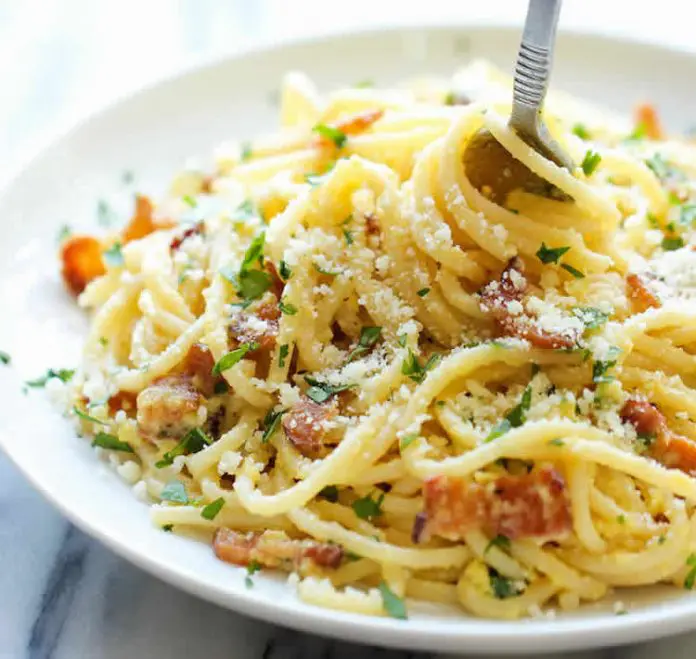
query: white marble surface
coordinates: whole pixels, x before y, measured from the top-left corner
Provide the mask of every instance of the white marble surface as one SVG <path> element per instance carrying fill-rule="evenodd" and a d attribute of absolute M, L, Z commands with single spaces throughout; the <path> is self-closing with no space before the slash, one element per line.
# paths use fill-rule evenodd
<path fill-rule="evenodd" d="M 353 0 L 349 3 L 327 0 L 145 0 L 0 0 L 0 181 L 18 159 L 69 118 L 195 60 L 224 53 L 260 39 L 267 41 L 315 31 L 346 31 L 355 26 L 495 18 L 511 23 L 522 19 L 525 3 L 521 0 L 480 3 L 433 0 L 408 7 L 395 0 Z M 4 457 L 0 460 L 0 657 L 18 659 L 107 659 L 166 658 L 297 659 L 365 657 L 401 658 L 423 656 L 332 641 L 279 628 L 232 613 L 182 593 L 133 567 L 71 526 L 38 495 Z M 638 1 L 567 0 L 563 16 L 563 26 L 644 37 L 677 45 L 692 46 L 693 32 L 684 0 L 663 0 L 658 4 Z M 616 657 L 622 659 L 691 658 L 696 650 L 696 633 L 637 646 L 569 655 L 581 658 Z"/>

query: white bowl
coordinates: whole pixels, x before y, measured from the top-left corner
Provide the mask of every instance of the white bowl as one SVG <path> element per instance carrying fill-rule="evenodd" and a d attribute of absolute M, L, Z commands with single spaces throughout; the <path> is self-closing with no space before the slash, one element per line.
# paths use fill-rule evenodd
<path fill-rule="evenodd" d="M 370 32 L 255 50 L 174 77 L 116 103 L 80 123 L 36 156 L 0 195 L 0 298 L 4 315 L 0 328 L 0 348 L 12 353 L 12 367 L 0 368 L 0 395 L 3 402 L 0 444 L 31 482 L 75 524 L 139 566 L 181 588 L 216 603 L 253 616 L 308 631 L 372 643 L 428 651 L 531 652 L 610 645 L 652 638 L 696 627 L 696 596 L 675 589 L 653 588 L 618 595 L 630 608 L 629 615 L 615 616 L 610 602 L 551 619 L 504 622 L 473 619 L 455 611 L 413 604 L 409 621 L 366 617 L 317 608 L 301 603 L 283 579 L 256 574 L 254 588 L 245 588 L 244 571 L 215 560 L 208 546 L 152 528 L 146 506 L 138 501 L 114 473 L 110 472 L 39 391 L 22 394 L 22 381 L 41 374 L 49 367 L 66 367 L 77 362 L 85 320 L 64 291 L 58 273 L 55 235 L 63 222 L 87 228 L 95 225 L 97 199 L 105 197 L 114 205 L 125 205 L 131 193 L 119 182 L 123 170 L 134 170 L 139 189 L 151 191 L 162 187 L 189 155 L 200 154 L 204 160 L 219 141 L 269 130 L 276 124 L 276 110 L 270 101 L 286 69 L 305 69 L 323 88 L 370 78 L 382 83 L 424 73 L 448 74 L 472 57 L 484 57 L 510 70 L 519 38 L 518 30 L 484 27 L 431 28 Z M 690 54 L 598 37 L 567 34 L 560 36 L 554 76 L 554 85 L 626 112 L 638 100 L 653 99 L 670 125 L 684 128 L 696 114 L 696 100 L 689 82 L 696 78 L 696 58 Z"/>

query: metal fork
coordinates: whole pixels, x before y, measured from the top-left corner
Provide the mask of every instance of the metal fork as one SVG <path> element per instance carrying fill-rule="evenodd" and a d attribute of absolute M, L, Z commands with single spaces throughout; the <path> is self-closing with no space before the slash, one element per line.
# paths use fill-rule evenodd
<path fill-rule="evenodd" d="M 509 125 L 526 143 L 543 156 L 560 166 L 573 171 L 576 165 L 551 136 L 541 117 L 543 104 L 547 92 L 558 20 L 562 0 L 529 0 L 528 10 L 515 69 L 512 110 Z M 481 130 L 470 142 L 463 156 L 463 162 L 467 176 L 476 190 L 485 191 L 494 202 L 504 204 L 509 192 L 516 189 L 523 189 L 531 193 L 564 201 L 571 200 L 568 196 L 551 184 L 535 174 L 508 152 L 492 135 L 488 130 Z"/>
<path fill-rule="evenodd" d="M 534 149 L 548 159 L 571 171 L 576 167 L 572 160 L 551 136 L 541 117 L 542 108 L 547 93 L 559 16 L 562 0 L 530 0 L 521 43 L 515 69 L 512 110 L 509 125 Z"/>

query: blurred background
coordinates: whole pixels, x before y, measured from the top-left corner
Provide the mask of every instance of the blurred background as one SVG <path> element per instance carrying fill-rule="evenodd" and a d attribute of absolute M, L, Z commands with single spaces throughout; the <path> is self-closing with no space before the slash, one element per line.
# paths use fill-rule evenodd
<path fill-rule="evenodd" d="M 341 33 L 368 27 L 466 22 L 495 22 L 520 25 L 526 9 L 525 0 L 429 0 L 425 2 L 394 0 L 0 0 L 0 177 L 5 178 L 17 160 L 71 120 L 136 88 L 190 65 L 242 49 L 259 42 L 270 43 L 316 33 Z M 658 3 L 629 0 L 566 0 L 561 17 L 562 29 L 590 30 L 671 44 L 680 47 L 696 47 L 688 14 L 689 3 L 679 0 L 662 0 Z"/>

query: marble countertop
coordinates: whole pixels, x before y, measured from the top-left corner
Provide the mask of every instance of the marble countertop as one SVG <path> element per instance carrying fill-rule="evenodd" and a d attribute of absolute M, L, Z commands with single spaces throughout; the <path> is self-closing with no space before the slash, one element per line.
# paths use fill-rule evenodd
<path fill-rule="evenodd" d="M 217 657 L 235 659 L 340 659 L 351 656 L 409 659 L 425 655 L 363 647 L 291 631 L 247 618 L 189 596 L 137 569 L 72 526 L 43 500 L 4 457 L 0 455 L 0 659 L 115 659 Z M 194 60 L 227 52 L 255 40 L 336 28 L 335 12 L 326 10 L 329 0 L 230 0 L 119 0 L 26 0 L 0 3 L 0 82 L 4 91 L 0 112 L 0 180 L 11 168 L 11 163 L 72 116 Z M 564 7 L 563 26 L 642 36 L 674 45 L 690 45 L 694 37 L 689 22 L 674 20 L 682 0 L 662 0 L 659 13 L 642 9 L 643 4 L 625 1 L 571 0 Z M 432 22 L 481 17 L 520 22 L 526 4 L 519 0 L 500 0 L 489 3 L 453 3 L 449 0 L 434 0 L 409 8 L 395 0 L 356 0 L 341 4 L 340 29 L 348 30 L 369 20 L 374 24 Z M 692 657 L 696 651 L 696 633 L 637 646 L 580 653 L 570 657 L 641 659 Z"/>

